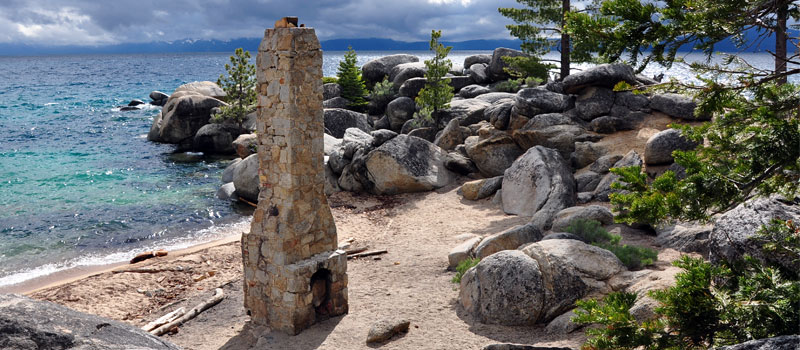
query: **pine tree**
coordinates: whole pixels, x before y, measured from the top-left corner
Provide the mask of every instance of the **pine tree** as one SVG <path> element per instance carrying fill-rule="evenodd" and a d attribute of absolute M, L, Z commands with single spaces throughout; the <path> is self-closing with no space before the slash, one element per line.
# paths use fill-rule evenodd
<path fill-rule="evenodd" d="M 570 74 L 571 50 L 570 36 L 564 30 L 566 14 L 571 10 L 570 0 L 517 0 L 518 3 L 524 5 L 524 8 L 498 8 L 499 12 L 504 16 L 511 19 L 516 23 L 505 26 L 510 30 L 512 35 L 523 41 L 521 47 L 523 51 L 534 57 L 539 57 L 551 51 L 553 44 L 551 36 L 555 34 L 560 36 L 559 50 L 561 54 L 560 61 L 560 70 L 562 79 Z"/>
<path fill-rule="evenodd" d="M 439 42 L 441 35 L 441 31 L 433 30 L 431 34 L 430 46 L 430 50 L 434 53 L 434 57 L 424 62 L 427 70 L 425 74 L 426 82 L 425 86 L 419 93 L 415 100 L 420 109 L 419 115 L 429 122 L 438 122 L 438 112 L 443 109 L 449 108 L 449 103 L 454 95 L 453 88 L 450 84 L 450 79 L 445 77 L 452 66 L 452 62 L 447 57 L 452 47 L 446 47 Z"/>
<path fill-rule="evenodd" d="M 361 110 L 368 104 L 364 98 L 367 94 L 366 87 L 361 75 L 361 72 L 357 65 L 357 55 L 350 45 L 344 56 L 344 60 L 340 61 L 337 73 L 338 83 L 342 89 L 341 96 L 351 102 L 348 106 L 353 109 Z"/>
<path fill-rule="evenodd" d="M 235 49 L 235 55 L 230 57 L 230 64 L 226 64 L 225 67 L 228 76 L 220 75 L 217 83 L 226 93 L 226 98 L 230 105 L 221 108 L 221 112 L 215 115 L 211 121 L 219 123 L 229 120 L 236 122 L 240 129 L 247 114 L 256 102 L 256 91 L 255 66 L 249 63 L 251 56 L 249 51 L 245 51 L 241 48 Z"/>
<path fill-rule="evenodd" d="M 800 72 L 796 69 L 788 73 L 786 63 L 800 57 L 797 53 L 788 58 L 787 41 L 787 22 L 789 18 L 800 20 L 800 8 L 795 0 L 673 0 L 662 2 L 642 0 L 603 0 L 598 11 L 593 13 L 570 12 L 567 16 L 567 27 L 583 56 L 593 51 L 608 61 L 618 61 L 624 54 L 632 64 L 638 64 L 640 55 L 644 57 L 640 69 L 652 61 L 669 66 L 675 59 L 677 52 L 688 47 L 706 53 L 710 59 L 716 45 L 728 39 L 742 50 L 757 48 L 765 42 L 774 38 L 775 48 L 773 55 L 775 63 L 772 80 L 785 84 L 787 75 Z"/>

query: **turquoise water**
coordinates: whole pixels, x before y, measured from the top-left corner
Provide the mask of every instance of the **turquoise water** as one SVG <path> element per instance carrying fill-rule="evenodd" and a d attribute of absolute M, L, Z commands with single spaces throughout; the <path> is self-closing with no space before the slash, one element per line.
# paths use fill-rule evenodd
<path fill-rule="evenodd" d="M 132 256 L 132 252 L 160 248 L 178 248 L 219 238 L 233 225 L 242 229 L 249 210 L 215 198 L 215 193 L 220 184 L 220 175 L 230 159 L 208 158 L 195 162 L 182 162 L 180 157 L 172 154 L 174 146 L 147 142 L 146 135 L 159 107 L 150 107 L 138 111 L 122 112 L 116 107 L 134 99 L 149 101 L 148 94 L 156 89 L 169 93 L 182 84 L 202 80 L 216 81 L 231 53 L 201 54 L 49 56 L 37 57 L 0 57 L 0 231 L 0 288 L 70 267 L 125 261 Z M 325 52 L 324 72 L 326 76 L 334 76 L 343 52 Z M 359 54 L 359 64 L 395 52 L 365 52 Z M 463 58 L 476 52 L 461 51 L 450 54 L 454 62 L 463 62 Z M 417 52 L 423 59 L 430 56 L 428 52 Z"/>

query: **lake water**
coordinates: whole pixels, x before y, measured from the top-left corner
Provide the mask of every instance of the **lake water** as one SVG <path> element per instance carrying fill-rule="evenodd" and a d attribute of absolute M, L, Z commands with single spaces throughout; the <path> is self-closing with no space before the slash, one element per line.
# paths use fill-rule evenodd
<path fill-rule="evenodd" d="M 209 158 L 196 162 L 186 162 L 172 153 L 173 146 L 148 142 L 145 137 L 159 108 L 151 107 L 131 112 L 122 112 L 116 107 L 134 99 L 148 100 L 150 91 L 159 90 L 169 93 L 186 82 L 218 79 L 231 53 L 195 54 L 0 57 L 0 288 L 73 267 L 97 265 L 129 260 L 134 252 L 161 248 L 176 249 L 213 240 L 230 233 L 247 229 L 246 219 L 251 210 L 217 199 L 215 193 L 220 184 L 220 175 L 230 159 Z M 323 74 L 333 77 L 344 52 L 325 52 Z M 375 58 L 399 52 L 359 52 L 359 66 Z M 455 51 L 450 54 L 451 61 L 461 64 L 466 56 L 490 51 Z M 687 79 L 692 76 L 686 69 L 678 67 L 667 74 Z M 762 66 L 770 67 L 768 55 L 752 55 Z M 424 59 L 432 56 L 427 52 L 410 52 Z M 650 75 L 661 73 L 655 66 L 644 73 Z"/>

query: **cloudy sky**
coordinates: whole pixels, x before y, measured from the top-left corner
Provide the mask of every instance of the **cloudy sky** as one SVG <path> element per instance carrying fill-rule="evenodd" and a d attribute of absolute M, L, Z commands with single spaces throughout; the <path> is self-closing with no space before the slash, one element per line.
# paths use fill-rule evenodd
<path fill-rule="evenodd" d="M 276 19 L 289 15 L 300 16 L 300 22 L 316 28 L 318 36 L 322 39 L 379 37 L 405 41 L 427 41 L 432 29 L 442 29 L 444 40 L 455 41 L 478 39 L 510 39 L 504 26 L 512 22 L 497 13 L 497 7 L 518 7 L 516 0 L 91 0 L 0 0 L 0 43 L 19 43 L 39 45 L 95 45 L 191 39 L 224 39 L 262 37 L 264 28 L 271 27 Z"/>

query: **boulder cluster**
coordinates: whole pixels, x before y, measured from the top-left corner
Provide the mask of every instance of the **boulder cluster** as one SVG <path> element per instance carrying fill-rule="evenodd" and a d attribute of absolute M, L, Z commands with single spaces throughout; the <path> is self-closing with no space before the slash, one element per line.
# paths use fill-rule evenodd
<path fill-rule="evenodd" d="M 209 154 L 231 155 L 236 152 L 236 140 L 240 135 L 252 133 L 255 128 L 255 114 L 251 113 L 241 125 L 228 121 L 221 123 L 211 123 L 212 116 L 219 111 L 219 107 L 228 106 L 223 100 L 226 94 L 217 84 L 207 81 L 184 84 L 180 86 L 170 95 L 155 91 L 150 94 L 151 104 L 164 107 L 155 118 L 147 137 L 149 141 L 178 145 L 177 151 L 191 151 Z"/>

